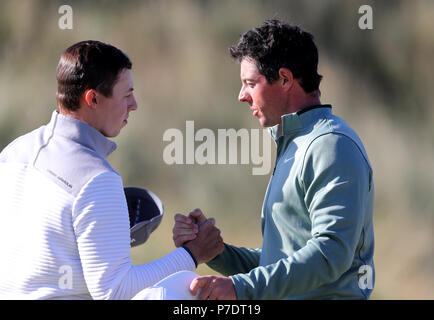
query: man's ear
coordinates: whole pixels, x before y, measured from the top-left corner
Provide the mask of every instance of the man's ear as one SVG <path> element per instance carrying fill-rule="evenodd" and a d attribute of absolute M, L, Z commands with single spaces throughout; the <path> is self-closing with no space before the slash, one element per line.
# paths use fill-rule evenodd
<path fill-rule="evenodd" d="M 84 91 L 83 96 L 85 101 L 89 107 L 93 109 L 97 107 L 97 102 L 98 104 L 97 98 L 98 100 L 97 93 L 94 89 L 88 89 Z"/>
<path fill-rule="evenodd" d="M 280 68 L 279 71 L 279 81 L 282 87 L 290 91 L 293 86 L 295 80 L 291 71 L 287 68 Z"/>

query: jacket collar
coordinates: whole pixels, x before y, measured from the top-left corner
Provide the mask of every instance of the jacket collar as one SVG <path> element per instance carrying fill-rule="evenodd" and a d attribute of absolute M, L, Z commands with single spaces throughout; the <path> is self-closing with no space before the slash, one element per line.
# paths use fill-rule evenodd
<path fill-rule="evenodd" d="M 77 119 L 60 114 L 57 110 L 52 113 L 51 119 L 47 126 L 48 129 L 51 135 L 58 135 L 74 141 L 94 151 L 99 155 L 104 158 L 111 154 L 117 147 L 116 143 L 106 138 L 103 134 L 93 127 Z"/>
<path fill-rule="evenodd" d="M 290 136 L 298 132 L 311 124 L 316 121 L 320 118 L 331 114 L 331 105 L 326 104 L 324 105 L 319 105 L 311 106 L 294 113 L 282 115 L 282 123 L 269 128 L 268 129 L 272 137 L 276 142 L 280 136 Z"/>

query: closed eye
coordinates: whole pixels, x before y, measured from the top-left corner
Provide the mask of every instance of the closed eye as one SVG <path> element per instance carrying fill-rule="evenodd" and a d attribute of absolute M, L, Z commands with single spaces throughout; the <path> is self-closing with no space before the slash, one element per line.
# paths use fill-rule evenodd
<path fill-rule="evenodd" d="M 132 94 L 134 90 L 134 88 L 130 87 L 132 88 L 128 88 L 130 89 L 128 90 L 126 95 L 124 96 L 126 97 L 130 97 Z"/>

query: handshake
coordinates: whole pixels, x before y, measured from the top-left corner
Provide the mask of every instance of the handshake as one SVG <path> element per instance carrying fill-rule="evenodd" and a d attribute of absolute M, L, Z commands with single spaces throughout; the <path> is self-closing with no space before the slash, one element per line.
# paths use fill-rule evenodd
<path fill-rule="evenodd" d="M 188 249 L 196 261 L 197 265 L 208 262 L 224 251 L 224 245 L 220 230 L 215 225 L 215 219 L 211 218 L 207 219 L 200 209 L 195 209 L 186 216 L 178 213 L 174 216 L 175 224 L 173 230 L 173 239 L 176 247 L 184 247 Z M 200 288 L 198 299 L 203 300 L 223 300 L 236 299 L 235 289 L 231 279 L 227 277 L 219 276 L 202 276 L 193 280 L 190 285 L 190 291 L 195 296 Z"/>

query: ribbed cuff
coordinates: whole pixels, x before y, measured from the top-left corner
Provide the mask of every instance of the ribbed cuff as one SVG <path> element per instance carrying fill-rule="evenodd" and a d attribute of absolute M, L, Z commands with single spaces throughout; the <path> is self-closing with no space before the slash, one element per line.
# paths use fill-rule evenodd
<path fill-rule="evenodd" d="M 184 245 L 181 247 L 188 252 L 195 264 L 196 268 L 198 267 L 198 264 L 194 256 L 190 250 Z"/>

